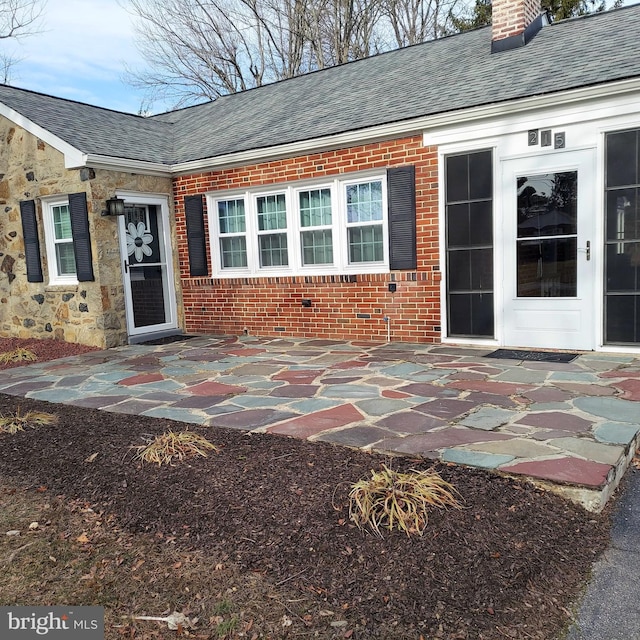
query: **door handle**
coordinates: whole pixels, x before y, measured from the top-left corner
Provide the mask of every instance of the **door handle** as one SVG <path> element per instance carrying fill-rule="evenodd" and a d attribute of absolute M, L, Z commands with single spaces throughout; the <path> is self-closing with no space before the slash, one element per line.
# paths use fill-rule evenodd
<path fill-rule="evenodd" d="M 129 268 L 129 264 L 127 260 L 124 260 L 123 262 L 125 274 L 128 273 Z"/>
<path fill-rule="evenodd" d="M 586 240 L 586 244 L 585 248 L 580 248 L 579 250 L 585 252 L 586 260 L 590 262 L 591 256 L 591 242 Z"/>

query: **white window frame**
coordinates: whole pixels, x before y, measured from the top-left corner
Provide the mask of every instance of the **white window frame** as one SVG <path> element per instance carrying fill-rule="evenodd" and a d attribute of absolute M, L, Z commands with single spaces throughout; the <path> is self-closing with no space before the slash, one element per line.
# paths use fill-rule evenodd
<path fill-rule="evenodd" d="M 46 252 L 49 281 L 49 285 L 78 285 L 77 274 L 63 274 L 59 273 L 57 260 L 56 245 L 63 243 L 62 241 L 56 241 L 55 234 L 53 213 L 55 207 L 65 206 L 69 207 L 69 201 L 67 196 L 58 196 L 48 199 L 42 199 L 42 211 L 44 227 Z M 67 241 L 63 244 L 70 244 L 73 248 L 73 236 Z"/>
<path fill-rule="evenodd" d="M 207 210 L 213 275 L 217 277 L 263 277 L 285 275 L 322 275 L 368 273 L 389 273 L 387 182 L 386 172 L 376 172 L 343 175 L 327 179 L 307 181 L 212 193 L 207 195 Z M 382 218 L 381 223 L 383 234 L 383 260 L 374 262 L 349 263 L 347 211 L 346 206 L 346 187 L 351 184 L 381 181 L 382 189 Z M 332 231 L 333 254 L 333 264 L 303 265 L 301 232 L 317 228 L 301 226 L 299 203 L 300 192 L 329 188 L 331 195 L 332 217 L 331 226 L 322 227 Z M 266 232 L 258 230 L 257 199 L 262 196 L 271 196 L 284 193 L 287 213 L 287 228 L 288 266 L 260 267 L 260 260 L 258 236 Z M 220 250 L 220 239 L 228 235 L 219 233 L 218 202 L 244 199 L 245 213 L 245 233 L 247 249 L 247 268 L 223 268 Z"/>

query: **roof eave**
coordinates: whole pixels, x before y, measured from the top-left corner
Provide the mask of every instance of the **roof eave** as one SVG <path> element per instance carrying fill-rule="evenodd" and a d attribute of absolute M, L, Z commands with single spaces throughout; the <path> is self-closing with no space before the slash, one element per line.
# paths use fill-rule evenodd
<path fill-rule="evenodd" d="M 455 111 L 450 111 L 372 127 L 344 132 L 334 135 L 298 141 L 281 145 L 251 149 L 171 165 L 172 176 L 227 169 L 252 163 L 264 162 L 351 146 L 436 130 L 444 129 L 480 121 L 521 114 L 558 105 L 573 105 L 592 100 L 619 96 L 640 91 L 640 77 L 512 100 L 492 103 Z"/>
<path fill-rule="evenodd" d="M 166 177 L 171 177 L 172 174 L 171 165 L 165 163 L 145 161 L 97 154 L 85 154 L 82 166 L 88 166 L 106 170 L 153 176 Z"/>

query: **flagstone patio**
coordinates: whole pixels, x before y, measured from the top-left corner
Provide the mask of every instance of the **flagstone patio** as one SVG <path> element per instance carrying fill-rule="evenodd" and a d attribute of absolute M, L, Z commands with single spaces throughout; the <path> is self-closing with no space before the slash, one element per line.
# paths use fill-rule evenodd
<path fill-rule="evenodd" d="M 637 447 L 640 430 L 640 358 L 630 354 L 586 353 L 569 363 L 562 363 L 486 358 L 491 349 L 393 343 L 373 343 L 243 337 L 198 337 L 161 345 L 132 345 L 0 372 L 0 392 L 9 394 L 130 414 L 139 414 L 205 425 L 277 434 L 400 455 L 419 456 L 523 477 L 566 495 L 594 512 L 601 509 L 619 482 Z"/>

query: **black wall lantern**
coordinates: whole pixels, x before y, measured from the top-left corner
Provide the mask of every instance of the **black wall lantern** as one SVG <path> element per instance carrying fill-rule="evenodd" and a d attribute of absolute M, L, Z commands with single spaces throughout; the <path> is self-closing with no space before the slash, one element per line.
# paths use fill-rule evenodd
<path fill-rule="evenodd" d="M 125 214 L 125 200 L 114 196 L 106 201 L 106 210 L 103 210 L 101 214 L 103 216 L 121 216 Z"/>

